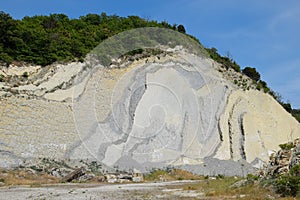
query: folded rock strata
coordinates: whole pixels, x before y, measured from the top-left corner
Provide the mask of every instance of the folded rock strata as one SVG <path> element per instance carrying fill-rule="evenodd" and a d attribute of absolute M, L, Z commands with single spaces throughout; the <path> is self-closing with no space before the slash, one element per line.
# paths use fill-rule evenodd
<path fill-rule="evenodd" d="M 188 53 L 182 49 L 176 50 L 128 62 L 119 63 L 109 67 L 97 66 L 92 68 L 86 63 L 73 63 L 48 66 L 47 70 L 40 68 L 30 74 L 29 81 L 16 86 L 2 83 L 0 107 L 1 111 L 0 132 L 0 167 L 10 167 L 21 164 L 25 160 L 40 158 L 97 160 L 107 166 L 123 168 L 135 168 L 145 172 L 153 167 L 162 167 L 171 165 L 188 169 L 197 173 L 210 174 L 244 175 L 255 168 L 261 168 L 271 153 L 279 149 L 278 145 L 300 137 L 300 124 L 269 95 L 253 89 L 250 85 L 249 90 L 242 90 L 227 77 L 242 76 L 250 84 L 250 80 L 245 76 L 229 70 L 224 70 L 221 65 L 210 59 Z"/>

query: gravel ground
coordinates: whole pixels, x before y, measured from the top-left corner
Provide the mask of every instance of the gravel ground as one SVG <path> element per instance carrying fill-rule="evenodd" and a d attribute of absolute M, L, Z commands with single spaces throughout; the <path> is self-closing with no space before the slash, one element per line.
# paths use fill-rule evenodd
<path fill-rule="evenodd" d="M 109 200 L 144 199 L 188 199 L 192 198 L 196 199 L 200 199 L 204 197 L 204 194 L 198 191 L 190 191 L 178 189 L 167 189 L 167 186 L 176 185 L 183 185 L 187 183 L 196 182 L 198 181 L 173 181 L 169 182 L 148 183 L 128 184 L 105 184 L 101 185 L 81 184 L 64 184 L 58 185 L 44 186 L 36 188 L 28 187 L 20 187 L 0 188 L 0 200 L 15 199 L 36 199 L 40 200 L 45 199 L 56 199 L 54 200 L 62 199 L 83 200 L 87 199 L 92 200 L 105 199 Z"/>

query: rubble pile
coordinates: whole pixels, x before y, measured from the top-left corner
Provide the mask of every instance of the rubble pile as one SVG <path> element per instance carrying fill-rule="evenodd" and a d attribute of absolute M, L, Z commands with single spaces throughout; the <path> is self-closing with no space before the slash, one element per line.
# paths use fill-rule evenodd
<path fill-rule="evenodd" d="M 270 160 L 263 172 L 263 176 L 270 177 L 275 177 L 279 175 L 282 175 L 289 174 L 291 169 L 295 166 L 300 164 L 300 137 L 292 142 L 291 142 L 284 144 L 278 145 L 282 148 L 276 153 L 274 153 L 270 156 Z"/>

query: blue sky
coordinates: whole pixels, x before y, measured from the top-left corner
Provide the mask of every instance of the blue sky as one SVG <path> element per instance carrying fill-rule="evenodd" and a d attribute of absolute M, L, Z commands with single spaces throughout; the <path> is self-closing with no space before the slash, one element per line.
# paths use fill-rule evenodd
<path fill-rule="evenodd" d="M 234 59 L 243 67 L 248 66 L 255 67 L 273 90 L 278 92 L 296 108 L 300 108 L 300 0 L 247 0 L 159 0 L 105 0 L 87 0 L 89 1 L 78 0 L 0 0 L 0 10 L 9 13 L 15 18 L 21 18 L 25 16 L 41 15 L 47 15 L 53 13 L 62 13 L 67 14 L 70 18 L 74 18 L 91 13 L 99 13 L 104 12 L 121 16 L 136 15 L 146 18 L 160 21 L 165 20 L 172 24 L 183 24 L 189 34 L 196 36 L 206 47 L 216 47 L 221 54 L 225 55 L 228 51 Z"/>

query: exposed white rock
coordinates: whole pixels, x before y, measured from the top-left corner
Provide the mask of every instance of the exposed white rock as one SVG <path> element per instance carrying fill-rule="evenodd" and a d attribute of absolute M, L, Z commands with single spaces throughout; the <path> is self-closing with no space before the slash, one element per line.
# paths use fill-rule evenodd
<path fill-rule="evenodd" d="M 130 167 L 143 171 L 155 166 L 166 166 L 170 164 L 178 166 L 196 166 L 199 173 L 206 172 L 211 169 L 211 174 L 223 173 L 232 174 L 238 174 L 241 166 L 261 166 L 262 162 L 268 161 L 268 152 L 278 150 L 278 144 L 300 137 L 300 124 L 276 102 L 271 96 L 255 90 L 243 91 L 226 78 L 239 76 L 233 72 L 224 73 L 219 64 L 209 59 L 195 56 L 177 48 L 170 54 L 158 57 L 154 56 L 129 63 L 125 61 L 120 68 L 95 67 L 89 71 L 85 63 L 74 63 L 54 66 L 51 72 L 46 72 L 44 76 L 30 84 L 17 87 L 14 89 L 31 97 L 27 99 L 9 92 L 6 87 L 0 102 L 1 115 L 0 128 L 0 167 L 7 167 L 19 163 L 24 159 L 43 157 L 62 159 L 95 159 L 109 166 Z M 218 168 L 225 170 L 221 172 L 214 170 Z M 4 97 L 7 92 L 12 97 Z M 247 173 L 242 169 L 242 174 Z"/>
<path fill-rule="evenodd" d="M 41 89 L 45 89 L 48 91 L 50 91 L 57 87 L 63 86 L 61 85 L 68 82 L 74 77 L 78 75 L 78 74 L 82 69 L 84 65 L 84 63 L 69 63 L 71 64 L 63 65 L 59 64 L 56 68 L 57 68 L 57 70 L 55 74 L 46 81 L 39 85 L 38 88 Z"/>
<path fill-rule="evenodd" d="M 18 76 L 22 76 L 25 72 L 29 74 L 36 73 L 41 69 L 41 66 L 17 66 L 12 64 L 8 67 L 1 66 L 0 69 L 0 75 L 7 76 L 11 76 L 15 75 Z"/>
<path fill-rule="evenodd" d="M 33 92 L 39 89 L 36 85 L 30 84 L 26 85 L 23 85 L 18 87 L 17 90 L 22 91 L 32 91 Z"/>
<path fill-rule="evenodd" d="M 283 107 L 276 102 L 271 96 L 255 90 L 246 91 L 236 90 L 229 97 L 225 112 L 221 117 L 220 124 L 221 130 L 223 137 L 223 141 L 215 157 L 221 159 L 235 159 L 233 160 L 245 159 L 251 163 L 257 158 L 264 161 L 268 160 L 270 151 L 275 151 L 279 149 L 279 144 L 289 141 L 298 137 L 300 133 L 299 124 L 290 114 L 285 111 Z"/>

